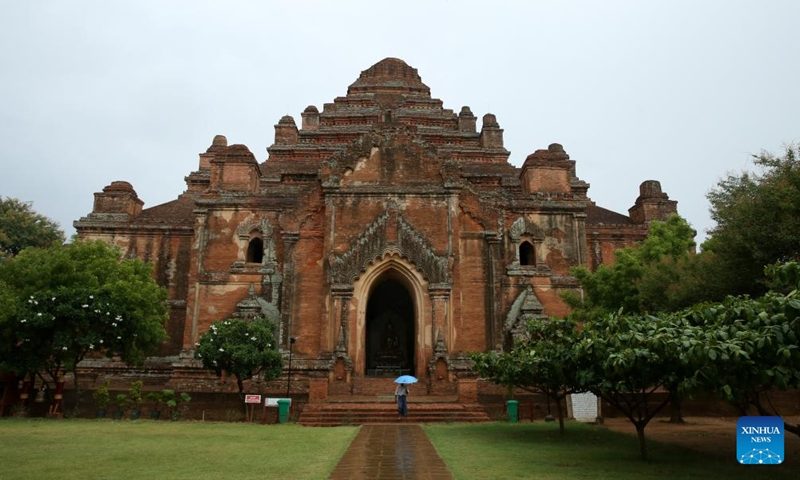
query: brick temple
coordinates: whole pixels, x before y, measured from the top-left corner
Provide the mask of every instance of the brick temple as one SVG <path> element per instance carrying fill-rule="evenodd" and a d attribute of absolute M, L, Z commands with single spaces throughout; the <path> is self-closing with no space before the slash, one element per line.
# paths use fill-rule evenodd
<path fill-rule="evenodd" d="M 105 240 L 121 247 L 124 254 L 153 262 L 155 279 L 169 290 L 169 341 L 164 344 L 156 378 L 187 391 L 214 390 L 208 375 L 192 357 L 194 344 L 213 322 L 237 316 L 263 316 L 275 323 L 283 352 L 288 352 L 293 337 L 292 393 L 311 403 L 324 403 L 334 397 L 374 394 L 382 379 L 406 372 L 420 378 L 415 392 L 450 397 L 463 404 L 477 401 L 482 387 L 469 369 L 465 353 L 504 348 L 528 319 L 564 315 L 568 310 L 559 294 L 579 287 L 569 268 L 613 262 L 613 251 L 645 238 L 649 222 L 675 214 L 677 202 L 670 200 L 657 181 L 643 181 L 627 215 L 601 208 L 588 197 L 589 184 L 577 176 L 576 161 L 556 142 L 527 156 L 521 167 L 511 165 L 497 116 L 486 112 L 480 122 L 467 105 L 456 112 L 434 98 L 416 70 L 398 58 L 387 58 L 364 70 L 342 96 L 319 108 L 310 104 L 300 115 L 300 124 L 288 114 L 279 120 L 266 159 L 259 159 L 245 145 L 231 145 L 219 134 L 199 157 L 197 169 L 185 176 L 186 190 L 173 201 L 146 209 L 131 183 L 115 181 L 95 195 L 93 211 L 74 223 L 79 237 Z M 100 360 L 92 368 L 104 368 Z"/>

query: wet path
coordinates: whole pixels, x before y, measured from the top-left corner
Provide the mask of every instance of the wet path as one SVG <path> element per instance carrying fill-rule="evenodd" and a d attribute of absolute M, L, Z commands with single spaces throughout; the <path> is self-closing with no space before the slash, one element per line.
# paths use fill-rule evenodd
<path fill-rule="evenodd" d="M 376 424 L 372 425 L 363 425 L 328 480 L 348 480 L 352 479 L 387 480 L 413 479 L 426 480 L 454 480 L 454 478 L 420 426 L 412 424 L 407 425 Z"/>

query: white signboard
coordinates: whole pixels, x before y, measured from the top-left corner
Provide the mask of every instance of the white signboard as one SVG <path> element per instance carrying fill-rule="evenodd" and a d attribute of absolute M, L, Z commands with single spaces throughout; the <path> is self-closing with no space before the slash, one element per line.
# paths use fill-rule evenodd
<path fill-rule="evenodd" d="M 266 407 L 277 407 L 278 405 L 278 400 L 283 400 L 280 398 L 271 398 L 267 397 L 266 399 L 265 397 L 265 403 L 264 403 Z M 284 400 L 288 400 L 290 405 L 291 405 L 291 400 L 292 399 L 288 398 Z"/>

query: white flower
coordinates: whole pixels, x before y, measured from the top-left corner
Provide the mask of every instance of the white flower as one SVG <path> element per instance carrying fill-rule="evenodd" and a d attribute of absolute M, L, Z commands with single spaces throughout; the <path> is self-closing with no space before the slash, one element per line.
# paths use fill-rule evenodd
<path fill-rule="evenodd" d="M 254 336 L 252 337 L 251 338 L 252 341 L 256 341 L 257 339 L 258 338 Z"/>
<path fill-rule="evenodd" d="M 20 320 L 20 323 L 26 323 L 27 321 L 27 319 L 24 319 Z"/>
<path fill-rule="evenodd" d="M 91 295 L 90 294 L 89 299 L 93 299 L 93 295 Z"/>
<path fill-rule="evenodd" d="M 82 308 L 89 308 L 89 305 L 88 304 L 84 304 L 83 303 Z"/>
<path fill-rule="evenodd" d="M 52 297 L 52 299 L 50 300 L 55 301 L 56 299 L 56 297 Z"/>
<path fill-rule="evenodd" d="M 100 344 L 103 344 L 104 342 L 103 338 L 102 340 L 101 338 L 99 341 Z"/>
<path fill-rule="evenodd" d="M 89 347 L 89 349 L 94 349 L 94 345 L 92 344 L 90 344 Z"/>
<path fill-rule="evenodd" d="M 196 341 L 195 346 L 199 346 L 198 347 L 201 345 L 199 344 L 201 343 L 197 342 Z"/>
<path fill-rule="evenodd" d="M 224 352 L 224 349 L 223 348 L 219 348 L 219 352 Z"/>
<path fill-rule="evenodd" d="M 121 336 L 117 336 L 117 339 L 120 340 L 121 338 Z"/>
<path fill-rule="evenodd" d="M 32 302 L 36 305 L 38 305 L 38 301 L 36 301 Z"/>
<path fill-rule="evenodd" d="M 42 315 L 42 313 L 37 313 L 37 316 L 41 317 Z"/>
<path fill-rule="evenodd" d="M 116 322 L 112 322 L 112 326 L 115 327 L 117 327 L 117 323 Z"/>
<path fill-rule="evenodd" d="M 62 351 L 67 351 L 68 349 L 68 347 L 64 346 L 63 348 L 62 346 Z"/>

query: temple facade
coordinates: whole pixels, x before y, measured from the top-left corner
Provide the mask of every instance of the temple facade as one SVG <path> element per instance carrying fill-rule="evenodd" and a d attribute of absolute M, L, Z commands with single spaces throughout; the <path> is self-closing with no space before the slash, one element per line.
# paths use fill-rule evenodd
<path fill-rule="evenodd" d="M 169 290 L 168 340 L 160 355 L 170 359 L 167 382 L 180 378 L 186 388 L 201 388 L 204 373 L 192 356 L 196 340 L 213 322 L 239 316 L 262 316 L 274 322 L 283 351 L 293 350 L 297 387 L 313 402 L 350 392 L 359 379 L 408 373 L 418 377 L 429 393 L 476 395 L 466 353 L 505 348 L 529 319 L 564 315 L 569 311 L 559 294 L 579 287 L 569 268 L 613 262 L 614 251 L 645 238 L 651 220 L 664 220 L 676 212 L 676 202 L 669 199 L 656 180 L 645 181 L 627 216 L 599 207 L 588 196 L 589 184 L 577 177 L 576 163 L 558 143 L 532 152 L 519 168 L 509 163 L 498 118 L 487 112 L 480 121 L 466 105 L 457 113 L 432 96 L 416 70 L 400 59 L 386 58 L 361 73 L 345 94 L 320 108 L 309 106 L 302 112 L 299 125 L 290 115 L 279 119 L 266 160 L 258 159 L 245 145 L 230 145 L 219 135 L 199 158 L 197 169 L 186 176 L 186 191 L 173 201 L 147 209 L 129 182 L 113 182 L 96 195 L 92 212 L 74 223 L 79 238 L 104 240 L 119 246 L 126 255 L 153 263 L 155 280 Z"/>

